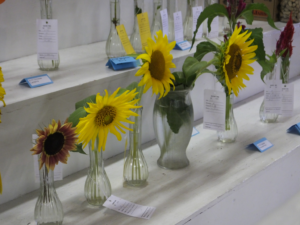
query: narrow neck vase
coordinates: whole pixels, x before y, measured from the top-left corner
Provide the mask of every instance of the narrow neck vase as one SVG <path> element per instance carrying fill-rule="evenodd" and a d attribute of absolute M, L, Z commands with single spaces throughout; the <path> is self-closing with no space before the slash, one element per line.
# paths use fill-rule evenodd
<path fill-rule="evenodd" d="M 179 0 L 168 0 L 167 3 L 168 17 L 168 26 L 169 30 L 168 35 L 168 41 L 170 42 L 175 41 L 174 24 L 174 13 L 180 11 L 179 8 Z"/>
<path fill-rule="evenodd" d="M 40 193 L 37 201 L 35 206 L 34 215 L 35 220 L 37 223 L 37 225 L 61 225 L 63 221 L 64 216 L 62 203 L 59 199 L 54 186 L 54 172 L 51 170 L 48 171 L 45 165 L 41 168 L 40 173 Z"/>
<path fill-rule="evenodd" d="M 290 65 L 290 58 L 287 53 L 287 56 L 285 57 L 281 57 L 280 75 L 280 79 L 281 79 L 283 84 L 285 84 L 289 83 L 289 79 Z"/>
<path fill-rule="evenodd" d="M 106 44 L 106 53 L 108 58 L 113 58 L 125 56 L 126 54 L 117 31 L 116 27 L 121 24 L 120 23 L 120 5 L 119 0 L 110 0 L 110 20 L 111 22 L 110 31 Z"/>
<path fill-rule="evenodd" d="M 131 186 L 140 186 L 144 185 L 147 180 L 149 174 L 148 171 L 148 166 L 142 151 L 141 146 L 142 126 L 141 128 L 142 120 L 142 108 L 138 108 L 140 109 L 135 109 L 135 112 L 140 116 L 136 117 L 132 117 L 130 118 L 134 123 L 135 124 L 130 124 L 130 128 L 132 129 L 129 134 L 130 140 L 129 153 L 124 163 L 123 176 L 126 183 Z"/>
<path fill-rule="evenodd" d="M 154 9 L 154 15 L 151 30 L 151 36 L 154 41 L 154 37 L 159 30 L 162 30 L 162 24 L 160 12 L 163 8 L 162 0 L 154 0 L 154 6 L 153 11 Z"/>
<path fill-rule="evenodd" d="M 193 8 L 196 7 L 201 6 L 200 1 L 201 0 L 188 0 L 187 3 L 187 12 L 184 24 L 184 39 L 190 41 L 192 41 L 194 34 L 194 29 L 196 29 L 196 27 L 194 27 L 194 25 L 193 20 L 194 22 L 193 16 L 194 18 L 193 12 Z M 199 40 L 200 38 L 195 37 L 195 40 Z"/>
<path fill-rule="evenodd" d="M 97 137 L 96 139 L 94 148 L 92 148 L 92 144 L 90 141 L 89 147 L 90 165 L 87 177 L 85 182 L 84 193 L 87 201 L 90 205 L 97 206 L 102 206 L 102 205 L 111 194 L 111 185 L 105 170 L 104 168 L 104 164 L 102 156 L 102 149 L 99 153 L 98 148 L 99 139 Z"/>
<path fill-rule="evenodd" d="M 57 70 L 59 66 L 60 62 L 59 55 L 58 56 L 58 60 L 44 59 L 38 59 L 38 64 L 41 70 L 46 71 Z M 52 0 L 40 0 L 41 18 L 42 19 L 52 19 Z"/>

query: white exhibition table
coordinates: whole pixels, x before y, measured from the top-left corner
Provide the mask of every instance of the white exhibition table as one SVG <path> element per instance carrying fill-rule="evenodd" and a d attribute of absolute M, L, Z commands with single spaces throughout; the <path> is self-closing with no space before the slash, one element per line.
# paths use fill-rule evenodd
<path fill-rule="evenodd" d="M 294 153 L 300 145 L 300 136 L 286 133 L 286 129 L 300 121 L 300 103 L 297 98 L 300 94 L 300 80 L 294 77 L 295 91 L 295 107 L 294 116 L 289 118 L 280 117 L 276 124 L 264 124 L 259 121 L 258 113 L 262 98 L 263 85 L 259 75 L 261 69 L 257 69 L 255 76 L 247 85 L 247 89 L 241 93 L 234 110 L 239 132 L 236 142 L 231 144 L 218 143 L 215 132 L 201 129 L 203 88 L 214 88 L 214 79 L 207 75 L 198 80 L 192 95 L 195 113 L 196 127 L 201 133 L 191 138 L 187 151 L 191 166 L 177 171 L 170 171 L 159 168 L 156 163 L 159 156 L 159 148 L 153 139 L 152 122 L 152 110 L 154 99 L 149 92 L 144 98 L 143 133 L 144 152 L 149 168 L 149 179 L 144 188 L 132 188 L 123 184 L 123 153 L 124 143 L 112 143 L 114 138 L 109 136 L 108 147 L 104 157 L 109 158 L 105 161 L 106 171 L 111 182 L 113 194 L 124 199 L 143 205 L 152 206 L 157 208 L 150 221 L 129 217 L 104 208 L 92 208 L 87 205 L 83 192 L 88 163 L 88 157 L 73 153 L 64 169 L 65 180 L 56 182 L 57 191 L 65 212 L 64 224 L 76 225 L 108 224 L 150 224 L 194 224 L 193 219 L 229 195 L 237 188 L 277 162 Z M 64 120 L 74 109 L 75 102 L 97 92 L 102 92 L 106 88 L 113 92 L 119 85 L 123 87 L 138 79 L 133 76 L 137 69 L 115 72 L 105 67 L 105 42 L 61 50 L 61 68 L 57 71 L 48 73 L 55 83 L 35 90 L 17 84 L 24 78 L 41 74 L 37 67 L 35 55 L 1 63 L 6 80 L 3 85 L 7 92 L 5 99 L 8 107 L 2 108 L 2 121 L 0 133 L 0 170 L 3 178 L 4 192 L 0 197 L 0 224 L 26 225 L 33 220 L 33 212 L 38 192 L 39 184 L 34 183 L 33 160 L 29 151 L 32 145 L 30 136 L 38 126 L 50 122 L 52 118 Z M 247 150 L 245 146 L 265 136 L 275 146 L 263 153 Z M 297 23 L 294 41 L 295 49 L 292 61 L 291 76 L 300 75 L 300 66 L 297 62 L 299 54 L 300 28 Z M 267 52 L 270 50 L 279 34 L 262 22 L 255 22 L 264 28 L 264 36 Z M 195 48 L 190 52 L 172 51 L 176 65 L 180 68 L 186 56 L 193 54 Z M 265 215 L 260 215 L 260 218 L 249 218 L 241 224 L 246 225 L 256 221 Z M 285 24 L 277 23 L 281 29 Z M 300 187 L 295 184 L 293 191 Z M 255 63 L 253 68 L 260 68 Z"/>

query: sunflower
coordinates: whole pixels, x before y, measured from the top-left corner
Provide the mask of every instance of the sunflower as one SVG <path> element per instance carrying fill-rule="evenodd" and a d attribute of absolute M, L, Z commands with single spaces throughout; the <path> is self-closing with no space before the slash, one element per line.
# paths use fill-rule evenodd
<path fill-rule="evenodd" d="M 169 68 L 176 68 L 175 64 L 172 61 L 173 57 L 169 52 L 175 47 L 176 41 L 169 43 L 166 34 L 163 38 L 163 32 L 160 30 L 155 37 L 156 42 L 150 38 L 147 41 L 147 47 L 145 47 L 146 53 L 141 55 L 136 58 L 139 59 L 143 59 L 145 63 L 143 65 L 137 72 L 135 75 L 138 76 L 144 75 L 139 83 L 139 87 L 145 85 L 144 93 L 146 93 L 148 89 L 152 86 L 152 93 L 156 94 L 160 93 L 160 98 L 166 95 L 170 90 L 170 85 L 174 85 L 172 79 L 175 80 L 175 78 L 171 72 Z"/>
<path fill-rule="evenodd" d="M 4 77 L 2 72 L 2 68 L 0 66 L 0 101 L 4 102 L 3 103 L 4 108 L 6 105 L 5 101 L 4 100 L 4 95 L 6 94 L 5 90 L 2 86 L 1 82 L 4 82 Z M 0 111 L 0 116 L 1 114 L 1 109 Z M 0 124 L 1 122 L 1 117 L 0 119 Z"/>
<path fill-rule="evenodd" d="M 45 163 L 48 170 L 50 169 L 53 170 L 59 161 L 66 164 L 69 156 L 70 156 L 69 151 L 72 151 L 76 149 L 76 145 L 75 145 L 77 141 L 76 132 L 75 133 L 76 128 L 72 128 L 72 123 L 64 123 L 62 126 L 59 120 L 57 124 L 55 120 L 52 120 L 52 122 L 49 126 L 44 128 L 44 130 L 36 130 L 38 137 L 36 144 L 30 151 L 33 151 L 33 155 L 41 154 L 39 161 L 40 165 L 40 170 Z"/>
<path fill-rule="evenodd" d="M 232 90 L 236 96 L 238 96 L 239 90 L 247 86 L 243 83 L 243 79 L 249 80 L 248 74 L 253 74 L 254 69 L 249 65 L 257 60 L 253 58 L 257 55 L 253 52 L 259 47 L 257 45 L 249 46 L 253 43 L 254 39 L 247 41 L 251 34 L 251 32 L 246 31 L 241 34 L 242 26 L 238 28 L 236 27 L 232 35 L 228 41 L 228 44 L 225 53 L 225 58 L 223 66 L 223 70 L 225 74 L 226 85 L 227 85 L 230 94 Z"/>
<path fill-rule="evenodd" d="M 102 148 L 104 151 L 108 134 L 109 131 L 115 135 L 119 141 L 122 139 L 121 135 L 116 128 L 118 128 L 122 133 L 126 133 L 122 128 L 130 130 L 120 122 L 124 122 L 133 124 L 134 122 L 128 120 L 127 118 L 130 116 L 139 116 L 130 110 L 132 108 L 139 108 L 142 106 L 134 106 L 140 100 L 138 99 L 133 100 L 138 93 L 135 89 L 131 91 L 126 91 L 120 95 L 116 97 L 117 93 L 118 93 L 120 88 L 118 88 L 110 97 L 106 89 L 105 91 L 106 95 L 103 97 L 98 93 L 96 96 L 96 103 L 88 103 L 89 107 L 84 110 L 89 114 L 85 117 L 80 119 L 80 120 L 76 127 L 77 127 L 76 131 L 79 135 L 78 141 L 83 143 L 83 149 L 91 140 L 94 149 L 94 144 L 97 137 L 99 138 L 98 152 Z"/>
<path fill-rule="evenodd" d="M 2 194 L 3 188 L 2 189 L 2 185 L 1 172 L 0 175 L 0 194 Z"/>

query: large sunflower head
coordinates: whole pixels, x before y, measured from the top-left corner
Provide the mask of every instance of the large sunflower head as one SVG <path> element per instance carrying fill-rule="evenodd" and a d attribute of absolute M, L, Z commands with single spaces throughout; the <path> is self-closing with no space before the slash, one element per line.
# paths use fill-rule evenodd
<path fill-rule="evenodd" d="M 84 108 L 88 114 L 85 118 L 80 118 L 80 120 L 76 127 L 76 131 L 79 135 L 79 142 L 83 142 L 83 149 L 92 140 L 92 148 L 94 148 L 94 144 L 97 137 L 99 137 L 98 151 L 105 150 L 106 142 L 107 137 L 109 132 L 113 133 L 119 141 L 122 139 L 121 134 L 117 130 L 117 129 L 124 133 L 126 132 L 122 128 L 129 130 L 131 130 L 123 125 L 122 122 L 129 123 L 135 123 L 127 119 L 127 118 L 131 116 L 139 116 L 135 113 L 129 109 L 142 107 L 134 105 L 140 100 L 138 99 L 134 99 L 138 93 L 135 89 L 131 91 L 126 91 L 120 95 L 116 97 L 117 93 L 118 93 L 120 88 L 119 88 L 111 95 L 108 94 L 107 90 L 105 90 L 106 94 L 103 98 L 100 94 L 97 94 L 96 99 L 96 103 L 88 103 L 89 108 Z"/>
<path fill-rule="evenodd" d="M 241 34 L 242 26 L 238 28 L 236 27 L 232 35 L 226 44 L 227 46 L 225 52 L 225 59 L 223 63 L 223 71 L 225 75 L 225 80 L 230 94 L 232 90 L 236 96 L 238 96 L 239 90 L 247 86 L 243 83 L 243 79 L 249 80 L 248 74 L 253 75 L 254 69 L 249 65 L 257 60 L 253 58 L 257 55 L 253 52 L 259 47 L 257 45 L 249 46 L 253 43 L 254 39 L 247 41 L 252 33 L 247 31 Z"/>
<path fill-rule="evenodd" d="M 163 38 L 163 32 L 160 30 L 155 37 L 156 42 L 150 38 L 148 39 L 147 43 L 149 44 L 145 47 L 146 53 L 141 55 L 136 58 L 139 59 L 143 59 L 144 63 L 141 68 L 137 71 L 136 76 L 143 76 L 139 84 L 139 86 L 145 85 L 144 93 L 146 93 L 148 89 L 152 86 L 152 93 L 156 94 L 160 93 L 160 98 L 166 95 L 170 90 L 170 85 L 174 85 L 172 79 L 175 80 L 175 77 L 171 74 L 170 68 L 176 68 L 175 64 L 172 61 L 173 57 L 169 52 L 175 47 L 176 41 L 169 43 L 166 34 Z"/>
<path fill-rule="evenodd" d="M 69 151 L 72 151 L 76 149 L 76 145 L 75 145 L 77 141 L 76 132 L 75 133 L 76 128 L 72 128 L 72 123 L 66 123 L 62 125 L 60 121 L 57 122 L 53 119 L 52 122 L 49 126 L 44 128 L 44 130 L 36 130 L 38 137 L 36 144 L 30 151 L 32 151 L 34 156 L 36 154 L 41 154 L 39 161 L 40 165 L 40 170 L 44 164 L 49 169 L 54 170 L 55 166 L 59 161 L 66 164 L 69 156 L 70 156 Z"/>

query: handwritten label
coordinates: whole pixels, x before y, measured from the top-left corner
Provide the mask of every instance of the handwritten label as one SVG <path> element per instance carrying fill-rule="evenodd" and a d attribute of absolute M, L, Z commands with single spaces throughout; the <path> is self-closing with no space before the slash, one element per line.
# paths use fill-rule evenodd
<path fill-rule="evenodd" d="M 106 201 L 103 205 L 105 207 L 130 216 L 145 219 L 150 219 L 156 208 L 154 207 L 144 206 L 133 203 L 123 199 L 117 197 L 113 195 L 111 195 Z"/>
<path fill-rule="evenodd" d="M 123 24 L 121 24 L 116 27 L 119 37 L 124 48 L 127 54 L 135 54 L 135 51 L 132 46 L 129 39 L 125 28 Z"/>
<path fill-rule="evenodd" d="M 168 23 L 168 13 L 167 9 L 162 10 L 160 11 L 162 23 L 163 36 L 168 35 L 169 28 Z"/>
<path fill-rule="evenodd" d="M 183 24 L 182 19 L 182 15 L 181 11 L 180 11 L 173 13 L 174 21 L 174 29 L 175 39 L 176 43 L 179 43 L 184 41 Z"/>
<path fill-rule="evenodd" d="M 292 84 L 283 84 L 282 87 L 282 103 L 281 114 L 282 116 L 286 116 L 290 117 L 293 116 L 294 100 L 294 84 L 290 83 Z"/>
<path fill-rule="evenodd" d="M 282 93 L 282 81 L 280 80 L 266 80 L 265 90 L 264 95 L 264 107 L 265 113 L 275 113 L 279 114 L 281 113 L 281 109 L 282 101 L 281 103 Z"/>
<path fill-rule="evenodd" d="M 44 75 L 32 76 L 34 77 L 25 78 L 22 80 L 21 81 L 19 84 L 23 85 L 27 85 L 31 88 L 33 88 L 46 85 L 48 84 L 52 84 L 53 82 L 47 74 L 42 74 Z"/>
<path fill-rule="evenodd" d="M 57 20 L 50 20 L 38 19 L 36 23 L 37 23 L 37 54 L 38 60 L 57 60 L 59 59 L 58 52 L 58 24 Z"/>
<path fill-rule="evenodd" d="M 194 7 L 192 8 L 193 12 L 193 33 L 196 29 L 196 27 L 198 18 L 203 10 L 202 7 L 203 6 L 198 6 L 200 7 Z M 203 27 L 201 23 L 201 26 L 200 26 L 196 35 L 196 39 L 198 39 L 202 38 L 203 31 Z"/>
<path fill-rule="evenodd" d="M 148 45 L 147 43 L 147 39 L 150 38 L 151 38 L 151 31 L 148 17 L 148 13 L 146 12 L 137 15 L 137 19 L 139 28 L 141 41 L 143 50 Z"/>
<path fill-rule="evenodd" d="M 208 129 L 220 131 L 224 131 L 225 130 L 225 126 L 226 96 L 224 92 L 220 92 L 212 90 L 204 90 L 204 112 L 203 127 L 204 129 Z"/>

